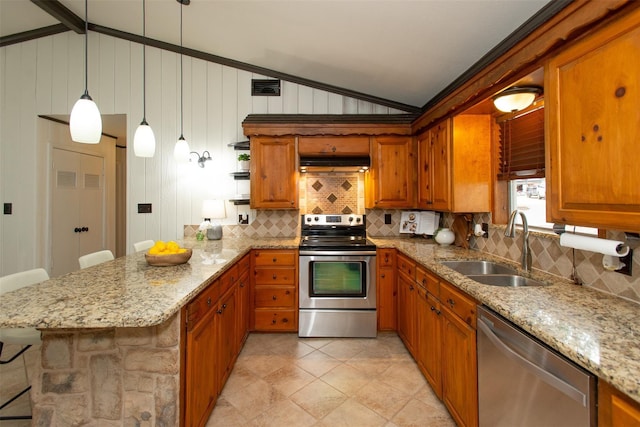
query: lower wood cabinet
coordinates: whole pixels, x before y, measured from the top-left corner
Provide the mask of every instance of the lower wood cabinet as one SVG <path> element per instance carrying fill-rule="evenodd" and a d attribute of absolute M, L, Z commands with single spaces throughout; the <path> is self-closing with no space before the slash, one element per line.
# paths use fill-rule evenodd
<path fill-rule="evenodd" d="M 266 250 L 253 250 L 251 256 L 251 298 L 252 330 L 265 332 L 284 331 L 298 331 L 298 252 L 294 250 L 284 250 L 268 249 Z"/>
<path fill-rule="evenodd" d="M 377 249 L 377 270 L 377 329 L 380 331 L 393 331 L 397 330 L 397 315 L 396 311 L 397 303 L 397 287 L 395 270 L 396 268 L 396 249 Z"/>
<path fill-rule="evenodd" d="M 397 276 L 398 298 L 397 317 L 398 333 L 407 348 L 415 359 L 417 354 L 416 348 L 417 320 L 417 287 L 415 283 L 415 263 L 403 255 L 397 254 L 398 269 Z"/>
<path fill-rule="evenodd" d="M 609 384 L 602 380 L 598 380 L 598 427 L 640 427 L 640 404 L 614 388 Z"/>
<path fill-rule="evenodd" d="M 237 330 L 237 335 L 236 349 L 238 353 L 241 349 L 249 333 L 250 327 L 250 282 L 249 278 L 250 266 L 250 255 L 248 254 L 238 262 L 238 274 L 237 305 L 237 318 L 238 322 L 236 326 Z"/>

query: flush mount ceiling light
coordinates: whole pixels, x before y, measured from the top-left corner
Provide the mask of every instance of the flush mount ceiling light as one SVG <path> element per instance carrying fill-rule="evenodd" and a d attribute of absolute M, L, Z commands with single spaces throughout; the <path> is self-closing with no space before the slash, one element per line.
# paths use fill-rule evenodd
<path fill-rule="evenodd" d="M 198 165 L 201 169 L 205 167 L 205 162 L 212 159 L 209 152 L 205 150 L 202 155 L 202 156 L 198 153 L 194 151 L 190 152 L 190 155 L 195 154 L 198 158 L 197 163 L 198 161 Z M 191 161 L 191 159 L 188 160 Z"/>
<path fill-rule="evenodd" d="M 189 162 L 190 152 L 189 146 L 183 135 L 183 51 L 183 11 L 182 6 L 190 4 L 190 0 L 177 0 L 180 5 L 180 84 L 181 88 L 180 92 L 180 120 L 181 134 L 174 148 L 174 158 L 181 163 Z"/>
<path fill-rule="evenodd" d="M 96 144 L 100 142 L 102 131 L 102 122 L 100 112 L 97 106 L 88 93 L 88 1 L 85 0 L 85 89 L 84 93 L 74 105 L 71 112 L 69 127 L 70 127 L 71 139 L 75 142 L 91 144 Z"/>
<path fill-rule="evenodd" d="M 542 93 L 542 88 L 537 86 L 531 86 L 515 87 L 515 86 L 505 90 L 494 97 L 493 100 L 495 107 L 502 112 L 514 112 L 522 110 L 526 108 L 532 104 L 537 96 Z"/>
<path fill-rule="evenodd" d="M 143 4 L 143 118 L 134 135 L 134 152 L 137 157 L 153 157 L 155 152 L 155 137 L 152 129 L 148 124 L 146 120 L 146 15 L 145 0 L 141 3 Z"/>

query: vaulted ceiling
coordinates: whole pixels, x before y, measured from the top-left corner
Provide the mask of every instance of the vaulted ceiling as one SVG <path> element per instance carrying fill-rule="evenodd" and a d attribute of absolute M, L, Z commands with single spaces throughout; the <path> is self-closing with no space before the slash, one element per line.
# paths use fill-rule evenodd
<path fill-rule="evenodd" d="M 415 112 L 437 96 L 492 49 L 501 43 L 545 6 L 549 7 L 548 0 L 191 0 L 190 5 L 183 7 L 183 46 L 227 60 L 236 61 L 265 75 L 282 78 L 289 76 L 350 92 L 373 100 L 380 99 L 395 107 Z M 0 37 L 3 44 L 26 32 L 64 23 L 73 27 L 66 19 L 46 11 L 52 5 L 56 11 L 67 9 L 77 25 L 84 20 L 86 3 L 82 0 L 0 0 Z M 88 21 L 101 29 L 110 29 L 131 35 L 142 35 L 142 0 L 88 0 Z M 175 0 L 146 0 L 147 38 L 180 46 L 180 3 Z"/>

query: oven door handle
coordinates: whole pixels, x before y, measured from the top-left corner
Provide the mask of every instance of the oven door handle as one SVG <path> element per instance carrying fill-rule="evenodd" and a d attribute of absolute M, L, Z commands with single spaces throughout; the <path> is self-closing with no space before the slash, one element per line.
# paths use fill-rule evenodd
<path fill-rule="evenodd" d="M 302 256 L 349 256 L 353 255 L 364 256 L 375 256 L 377 251 L 356 251 L 358 250 L 353 251 L 349 250 L 350 251 L 340 251 L 332 250 L 328 251 L 318 250 L 314 250 L 310 251 L 306 250 L 300 250 L 299 255 Z"/>

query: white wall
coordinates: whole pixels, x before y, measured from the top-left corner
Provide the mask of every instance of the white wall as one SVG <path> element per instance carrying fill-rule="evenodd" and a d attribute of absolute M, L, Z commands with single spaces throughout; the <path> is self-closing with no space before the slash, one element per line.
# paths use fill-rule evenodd
<path fill-rule="evenodd" d="M 180 134 L 180 55 L 147 47 L 147 120 L 154 130 L 157 144 L 156 155 L 151 159 L 135 158 L 132 148 L 127 152 L 127 252 L 131 251 L 132 242 L 147 239 L 176 239 L 182 236 L 184 224 L 201 223 L 200 208 L 202 199 L 249 193 L 249 181 L 234 181 L 228 172 L 236 171 L 236 153 L 226 144 L 244 139 L 241 122 L 250 113 L 381 114 L 399 113 L 389 108 L 282 81 L 282 97 L 250 97 L 250 80 L 262 76 L 184 56 L 184 135 L 193 151 L 208 150 L 214 158 L 204 168 L 178 166 L 173 159 L 173 147 Z M 0 275 L 40 266 L 37 257 L 40 235 L 37 231 L 38 199 L 42 189 L 38 189 L 34 159 L 41 155 L 36 149 L 36 117 L 40 114 L 69 114 L 73 105 L 84 91 L 84 36 L 69 32 L 0 48 L 0 202 L 13 202 L 13 215 L 0 215 Z M 89 92 L 103 114 L 126 114 L 128 142 L 132 146 L 133 134 L 142 117 L 142 45 L 95 33 L 89 33 Z M 249 207 L 227 204 L 227 223 L 234 223 L 238 211 L 247 212 Z M 137 203 L 153 203 L 153 214 L 137 214 Z"/>

